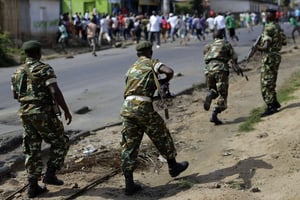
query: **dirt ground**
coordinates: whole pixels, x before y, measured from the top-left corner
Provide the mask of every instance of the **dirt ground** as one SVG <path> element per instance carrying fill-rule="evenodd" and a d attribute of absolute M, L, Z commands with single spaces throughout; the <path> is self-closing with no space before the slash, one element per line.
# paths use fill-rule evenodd
<path fill-rule="evenodd" d="M 237 127 L 247 119 L 251 110 L 264 105 L 260 92 L 259 77 L 259 57 L 255 57 L 247 66 L 248 81 L 232 72 L 230 79 L 228 109 L 219 115 L 224 124 L 217 127 L 208 121 L 211 111 L 207 112 L 203 108 L 203 101 L 207 89 L 196 89 L 192 92 L 181 95 L 172 100 L 169 107 L 170 119 L 166 121 L 174 139 L 178 153 L 177 161 L 187 160 L 190 164 L 189 168 L 178 177 L 173 179 L 169 176 L 166 162 L 158 154 L 146 135 L 140 148 L 139 164 L 134 174 L 135 180 L 143 186 L 143 190 L 135 195 L 129 197 L 124 195 L 124 179 L 121 173 L 115 172 L 120 166 L 120 148 L 119 143 L 121 126 L 116 126 L 97 131 L 73 144 L 70 149 L 63 169 L 57 176 L 65 181 L 65 185 L 59 187 L 47 185 L 49 192 L 42 195 L 39 199 L 75 199 L 70 196 L 81 189 L 91 188 L 80 195 L 76 199 L 89 200 L 113 199 L 117 200 L 130 199 L 147 200 L 151 199 L 194 200 L 300 200 L 300 136 L 299 132 L 300 126 L 298 119 L 300 115 L 300 89 L 294 93 L 296 99 L 283 103 L 280 112 L 264 118 L 255 126 L 255 130 L 250 132 L 239 132 Z M 298 71 L 300 51 L 291 44 L 284 49 L 277 83 L 279 88 L 292 74 Z M 4 199 L 26 183 L 23 168 L 15 174 L 15 178 L 9 179 L 1 185 L 0 198 Z M 26 199 L 26 191 L 16 195 L 15 199 Z"/>

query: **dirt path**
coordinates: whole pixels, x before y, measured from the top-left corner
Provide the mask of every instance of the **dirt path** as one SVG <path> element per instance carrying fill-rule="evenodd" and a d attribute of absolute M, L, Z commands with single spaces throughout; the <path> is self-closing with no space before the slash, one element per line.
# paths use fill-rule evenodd
<path fill-rule="evenodd" d="M 295 93 L 296 99 L 286 103 L 282 103 L 281 111 L 271 116 L 263 118 L 261 122 L 256 125 L 255 130 L 247 133 L 238 132 L 239 125 L 246 120 L 252 109 L 264 105 L 261 95 L 259 81 L 260 76 L 258 58 L 247 65 L 250 71 L 246 72 L 249 81 L 232 73 L 230 81 L 228 108 L 220 117 L 225 125 L 215 126 L 209 122 L 210 112 L 203 111 L 203 101 L 205 94 L 205 89 L 195 91 L 191 94 L 186 94 L 176 97 L 173 101 L 173 106 L 169 109 L 171 118 L 167 122 L 175 141 L 178 154 L 177 161 L 186 160 L 190 162 L 190 168 L 175 180 L 168 175 L 167 165 L 164 161 L 158 158 L 156 150 L 145 135 L 139 156 L 140 164 L 134 174 L 135 180 L 143 186 L 143 191 L 131 197 L 124 196 L 124 178 L 120 173 L 85 193 L 76 199 L 114 199 L 118 200 L 129 199 L 138 199 L 142 200 L 155 199 L 190 200 L 242 200 L 300 200 L 300 140 L 298 116 L 300 116 L 299 104 L 300 90 Z M 67 158 L 66 166 L 59 176 L 67 183 L 62 187 L 47 186 L 50 191 L 39 199 L 60 199 L 65 198 L 80 188 L 113 169 L 119 167 L 119 155 L 120 151 L 119 144 L 121 127 L 117 126 L 98 131 L 72 145 Z M 289 46 L 284 51 L 283 57 L 279 72 L 278 88 L 294 73 L 300 70 L 298 67 L 300 51 Z M 2 197 L 7 196 L 9 192 L 25 183 L 24 171 L 19 171 L 17 176 L 2 184 Z M 92 154 L 88 155 L 83 153 L 87 146 L 98 150 Z M 20 195 L 15 199 L 22 199 L 26 193 Z"/>

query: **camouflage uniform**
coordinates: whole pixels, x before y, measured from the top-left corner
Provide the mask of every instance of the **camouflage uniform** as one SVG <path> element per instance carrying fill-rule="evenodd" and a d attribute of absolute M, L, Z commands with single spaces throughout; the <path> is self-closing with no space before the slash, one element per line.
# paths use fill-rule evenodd
<path fill-rule="evenodd" d="M 276 85 L 278 70 L 281 60 L 281 56 L 279 52 L 282 47 L 282 45 L 286 43 L 286 37 L 278 23 L 274 22 L 268 22 L 265 26 L 262 36 L 261 42 L 263 43 L 268 40 L 269 40 L 271 44 L 267 50 L 263 52 L 263 55 L 261 69 L 261 88 L 262 96 L 264 100 L 267 105 L 271 105 L 272 103 L 277 102 L 276 97 Z"/>
<path fill-rule="evenodd" d="M 47 165 L 54 167 L 59 170 L 62 166 L 69 147 L 68 144 L 68 138 L 65 134 L 63 125 L 54 112 L 52 106 L 53 104 L 51 94 L 47 86 L 52 83 L 56 82 L 56 76 L 52 67 L 32 58 L 27 58 L 25 64 L 16 70 L 12 77 L 12 89 L 16 92 L 20 106 L 18 113 L 21 119 L 24 128 L 23 141 L 23 150 L 26 155 L 25 166 L 29 177 L 39 178 L 41 176 L 43 165 L 42 161 L 41 148 L 42 140 L 43 140 L 51 145 L 49 159 Z"/>
<path fill-rule="evenodd" d="M 161 116 L 154 110 L 151 100 L 156 90 L 156 86 L 154 81 L 153 70 L 157 73 L 159 68 L 162 64 L 157 60 L 148 58 L 142 55 L 128 70 L 126 76 L 126 86 L 124 94 L 125 99 L 121 109 L 121 114 L 123 122 L 122 139 L 121 143 L 122 149 L 121 157 L 122 163 L 122 168 L 123 172 L 129 171 L 133 171 L 136 163 L 140 144 L 143 137 L 144 132 L 147 134 L 159 151 L 162 156 L 167 159 L 172 159 L 176 157 L 176 152 L 172 138 L 168 129 L 167 128 L 165 123 Z M 127 99 L 134 95 L 143 98 L 149 98 L 149 101 L 142 101 L 138 99 Z"/>
<path fill-rule="evenodd" d="M 229 83 L 228 85 L 229 68 L 228 61 L 237 59 L 237 56 L 231 44 L 223 39 L 215 39 L 213 43 L 205 47 L 204 54 L 205 66 L 204 70 L 206 78 L 206 83 L 209 90 L 214 94 L 214 98 L 217 98 L 217 107 L 220 111 L 224 111 L 227 107 L 227 101 L 228 91 Z"/>

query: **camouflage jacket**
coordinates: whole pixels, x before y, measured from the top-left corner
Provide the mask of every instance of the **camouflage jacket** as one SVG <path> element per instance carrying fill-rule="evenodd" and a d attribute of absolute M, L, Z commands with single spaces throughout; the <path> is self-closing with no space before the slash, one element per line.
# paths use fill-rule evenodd
<path fill-rule="evenodd" d="M 230 60 L 234 60 L 238 58 L 231 44 L 223 39 L 217 39 L 211 44 L 206 45 L 204 52 L 204 60 L 206 65 L 205 65 L 204 69 L 205 73 L 207 73 L 215 71 L 229 71 L 229 67 L 228 63 Z"/>
<path fill-rule="evenodd" d="M 126 74 L 126 85 L 124 94 L 124 98 L 131 95 L 138 95 L 142 96 L 153 97 L 154 94 L 156 89 L 156 86 L 154 81 L 153 70 L 157 73 L 158 70 L 162 63 L 158 62 L 160 61 L 156 59 L 150 59 L 146 57 L 142 56 L 138 58 L 138 59 L 129 69 Z"/>
<path fill-rule="evenodd" d="M 17 95 L 17 99 L 20 103 L 20 108 L 18 112 L 20 116 L 24 115 L 41 114 L 52 111 L 52 97 L 50 92 L 47 86 L 51 83 L 56 82 L 56 76 L 52 67 L 39 61 L 40 60 L 35 60 L 31 58 L 27 58 L 25 64 L 20 67 L 19 66 L 11 77 L 12 89 Z"/>
<path fill-rule="evenodd" d="M 266 53 L 278 53 L 281 49 L 283 45 L 286 45 L 286 37 L 283 30 L 281 28 L 279 24 L 274 22 L 270 22 L 265 25 L 264 30 L 262 34 L 262 38 L 261 42 L 263 43 L 267 41 L 270 41 L 271 45 L 269 47 L 265 52 Z"/>

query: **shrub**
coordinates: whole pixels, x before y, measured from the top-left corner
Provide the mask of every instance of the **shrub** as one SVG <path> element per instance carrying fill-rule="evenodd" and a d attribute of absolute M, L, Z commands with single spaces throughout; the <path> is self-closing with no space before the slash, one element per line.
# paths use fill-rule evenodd
<path fill-rule="evenodd" d="M 16 63 L 16 61 L 15 61 L 13 56 L 16 52 L 17 51 L 14 47 L 14 46 L 13 42 L 8 38 L 9 34 L 6 32 L 2 33 L 0 33 L 0 67 L 5 67 L 13 65 L 17 64 Z"/>

